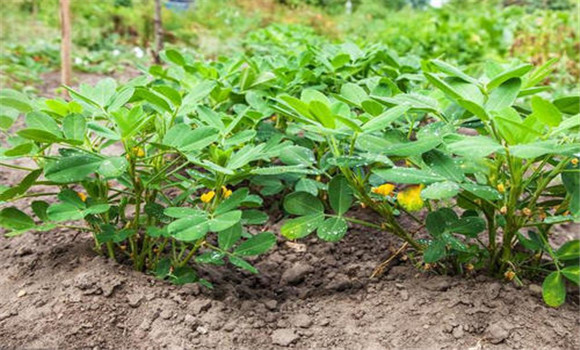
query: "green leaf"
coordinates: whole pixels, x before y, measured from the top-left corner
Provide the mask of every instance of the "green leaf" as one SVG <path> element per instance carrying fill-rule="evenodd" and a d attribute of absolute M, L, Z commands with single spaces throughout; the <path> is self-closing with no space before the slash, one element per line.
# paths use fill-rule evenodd
<path fill-rule="evenodd" d="M 577 96 L 566 96 L 558 98 L 553 101 L 553 105 L 559 110 L 564 113 L 571 115 L 575 115 L 580 113 L 580 96 L 576 95 Z"/>
<path fill-rule="evenodd" d="M 185 217 L 177 220 L 173 222 L 168 225 L 168 231 L 176 240 L 189 242 L 198 240 L 204 237 L 209 229 L 209 225 L 206 217 L 195 216 L 197 217 Z"/>
<path fill-rule="evenodd" d="M 308 215 L 318 213 L 323 213 L 324 207 L 321 201 L 316 197 L 308 193 L 304 192 L 295 192 L 284 197 L 284 208 L 289 214 L 298 215 Z"/>
<path fill-rule="evenodd" d="M 44 130 L 32 129 L 25 129 L 19 130 L 16 134 L 23 138 L 32 140 L 37 142 L 46 143 L 54 143 L 60 141 L 60 138 L 49 132 Z"/>
<path fill-rule="evenodd" d="M 442 141 L 437 137 L 426 137 L 416 141 L 401 143 L 396 143 L 383 148 L 382 154 L 389 156 L 390 155 L 405 157 L 420 155 L 437 147 Z"/>
<path fill-rule="evenodd" d="M 263 156 L 263 150 L 266 144 L 260 144 L 256 146 L 254 145 L 246 145 L 241 149 L 231 156 L 227 164 L 227 168 L 231 170 L 235 170 L 240 168 L 244 166 L 253 161 L 257 160 Z"/>
<path fill-rule="evenodd" d="M 517 78 L 513 78 L 508 80 L 495 89 L 490 93 L 489 98 L 486 104 L 485 103 L 485 108 L 487 111 L 500 110 L 507 107 L 511 107 L 518 96 L 521 86 L 521 79 Z"/>
<path fill-rule="evenodd" d="M 49 205 L 47 202 L 41 201 L 34 201 L 31 203 L 31 207 L 33 211 L 38 218 L 43 221 L 48 221 L 47 208 L 48 210 Z"/>
<path fill-rule="evenodd" d="M 501 199 L 502 195 L 495 189 L 491 187 L 483 185 L 476 184 L 470 183 L 460 184 L 460 187 L 469 192 L 477 196 L 486 200 L 492 201 Z"/>
<path fill-rule="evenodd" d="M 473 238 L 477 237 L 478 234 L 482 232 L 486 229 L 486 224 L 485 220 L 479 217 L 475 216 L 467 216 L 460 218 L 456 221 L 448 226 L 449 232 L 459 233 Z"/>
<path fill-rule="evenodd" d="M 457 166 L 452 158 L 446 155 L 442 152 L 438 150 L 432 150 L 428 152 L 423 154 L 422 158 L 434 173 L 439 175 L 449 180 L 457 182 L 462 182 L 465 178 L 463 171 Z"/>
<path fill-rule="evenodd" d="M 571 240 L 562 245 L 556 252 L 556 256 L 561 260 L 578 260 L 580 257 L 580 240 Z"/>
<path fill-rule="evenodd" d="M 210 231 L 219 232 L 224 230 L 240 222 L 242 214 L 242 210 L 233 210 L 235 211 L 230 211 L 216 216 L 209 221 L 209 225 Z"/>
<path fill-rule="evenodd" d="M 69 183 L 82 181 L 97 170 L 101 164 L 102 159 L 92 155 L 76 155 L 72 156 L 59 158 L 55 161 L 48 163 L 45 170 L 45 177 L 49 180 L 58 183 Z"/>
<path fill-rule="evenodd" d="M 242 216 L 242 223 L 245 225 L 260 225 L 266 223 L 269 219 L 269 215 L 261 211 L 254 209 L 249 209 L 251 210 L 247 210 L 243 211 Z"/>
<path fill-rule="evenodd" d="M 226 255 L 227 254 L 221 252 L 215 251 L 208 251 L 196 257 L 195 260 L 196 263 L 205 264 L 211 264 L 221 266 L 225 264 L 224 260 L 223 259 Z"/>
<path fill-rule="evenodd" d="M 580 286 L 580 266 L 575 265 L 577 266 L 570 266 L 566 267 L 561 270 L 562 275 L 572 282 L 578 286 L 579 284 Z"/>
<path fill-rule="evenodd" d="M 102 176 L 106 179 L 110 179 L 115 178 L 122 176 L 125 172 L 128 166 L 128 162 L 125 157 L 120 156 L 116 157 L 110 157 L 103 160 L 102 161 L 96 172 Z"/>
<path fill-rule="evenodd" d="M 405 114 L 412 107 L 408 104 L 403 104 L 388 109 L 383 113 L 376 117 L 371 119 L 362 126 L 363 131 L 368 132 L 372 132 L 382 130 L 389 126 L 395 121 Z"/>
<path fill-rule="evenodd" d="M 5 89 L 1 91 L 0 98 L 0 106 L 12 108 L 17 110 L 20 112 L 27 113 L 33 110 L 33 109 L 28 98 L 25 94 L 12 90 Z"/>
<path fill-rule="evenodd" d="M 450 198 L 456 196 L 460 189 L 459 185 L 453 182 L 449 181 L 445 181 L 441 182 L 436 182 L 429 185 L 421 191 L 421 198 L 426 199 L 438 200 Z"/>
<path fill-rule="evenodd" d="M 330 182 L 328 186 L 328 193 L 330 205 L 333 210 L 340 216 L 347 212 L 352 204 L 353 200 L 353 190 L 349 185 L 347 179 L 343 176 L 335 176 Z"/>
<path fill-rule="evenodd" d="M 257 274 L 258 270 L 253 266 L 246 261 L 240 258 L 233 256 L 229 255 L 231 256 L 228 256 L 229 261 L 234 265 L 252 273 Z"/>
<path fill-rule="evenodd" d="M 335 127 L 334 115 L 330 109 L 327 104 L 316 100 L 310 102 L 309 109 L 312 115 L 324 126 L 333 130 Z"/>
<path fill-rule="evenodd" d="M 558 108 L 548 101 L 538 96 L 532 96 L 531 102 L 533 113 L 540 121 L 546 125 L 553 127 L 559 126 L 562 121 L 562 114 Z"/>
<path fill-rule="evenodd" d="M 445 257 L 446 253 L 446 244 L 444 241 L 436 240 L 431 242 L 431 243 L 425 250 L 423 255 L 423 259 L 425 263 L 432 263 L 436 262 Z"/>
<path fill-rule="evenodd" d="M 453 223 L 457 222 L 458 218 L 457 214 L 452 210 L 448 208 L 443 208 L 429 213 L 426 218 L 425 225 L 429 233 L 434 237 L 438 237 L 446 231 Z"/>
<path fill-rule="evenodd" d="M 107 109 L 112 112 L 116 111 L 125 106 L 133 96 L 135 91 L 134 87 L 126 87 L 116 92 L 115 95 L 110 98 L 107 104 Z"/>
<path fill-rule="evenodd" d="M 42 169 L 37 169 L 32 171 L 23 178 L 18 185 L 8 189 L 0 193 L 0 201 L 6 201 L 11 199 L 18 195 L 24 194 L 29 188 L 33 186 L 38 178 L 42 173 Z"/>
<path fill-rule="evenodd" d="M 164 53 L 168 60 L 173 63 L 179 66 L 184 66 L 186 63 L 184 57 L 178 51 L 174 50 L 166 50 Z"/>
<path fill-rule="evenodd" d="M 18 209 L 14 207 L 8 207 L 0 210 L 0 226 L 8 229 L 17 230 L 26 230 L 31 228 L 35 226 L 34 220 L 26 214 Z"/>
<path fill-rule="evenodd" d="M 47 215 L 49 220 L 58 222 L 67 221 L 73 221 L 83 219 L 85 215 L 82 209 L 72 204 L 68 203 L 56 203 L 49 206 L 47 210 Z"/>
<path fill-rule="evenodd" d="M 223 250 L 228 250 L 232 247 L 241 239 L 242 235 L 242 223 L 238 223 L 222 231 L 218 232 L 218 243 L 219 247 Z"/>
<path fill-rule="evenodd" d="M 64 118 L 63 123 L 63 131 L 66 138 L 70 140 L 74 140 L 82 142 L 84 140 L 87 129 L 87 124 L 85 119 L 82 115 L 76 114 L 70 114 Z"/>
<path fill-rule="evenodd" d="M 469 76 L 462 71 L 458 68 L 440 60 L 434 59 L 429 62 L 434 66 L 440 71 L 447 74 L 461 79 L 468 83 L 477 84 L 477 80 Z"/>
<path fill-rule="evenodd" d="M 513 78 L 518 78 L 523 76 L 531 70 L 533 66 L 529 64 L 523 64 L 507 70 L 493 77 L 493 79 L 488 82 L 486 87 L 488 91 L 490 91 L 498 87 L 507 81 Z"/>
<path fill-rule="evenodd" d="M 34 147 L 34 143 L 30 142 L 26 142 L 18 145 L 4 152 L 4 156 L 11 157 L 17 157 L 25 155 L 31 152 Z"/>
<path fill-rule="evenodd" d="M 196 217 L 206 217 L 206 212 L 202 210 L 194 208 L 184 207 L 169 207 L 163 210 L 165 215 L 173 218 Z"/>
<path fill-rule="evenodd" d="M 261 254 L 267 251 L 273 247 L 276 243 L 276 237 L 273 233 L 269 232 L 264 232 L 256 235 L 247 240 L 238 246 L 232 253 L 238 256 L 253 256 Z"/>
<path fill-rule="evenodd" d="M 298 146 L 291 146 L 286 148 L 281 152 L 279 157 L 282 162 L 288 165 L 302 165 L 307 166 L 311 165 L 315 162 L 315 158 L 313 152 L 309 149 L 304 147 Z"/>
<path fill-rule="evenodd" d="M 464 99 L 460 92 L 454 89 L 454 87 L 446 82 L 446 81 L 431 73 L 425 72 L 424 74 L 428 81 L 436 87 L 445 93 L 451 99 L 456 101 L 462 99 Z"/>
<path fill-rule="evenodd" d="M 217 215 L 228 212 L 233 209 L 237 208 L 246 198 L 248 196 L 249 192 L 248 188 L 240 188 L 231 194 L 228 198 L 221 202 L 215 210 L 213 214 Z"/>
<path fill-rule="evenodd" d="M 154 91 L 148 89 L 139 87 L 140 88 L 136 88 L 134 93 L 133 98 L 141 99 L 146 101 L 150 103 L 155 109 L 161 113 L 165 112 L 172 113 L 174 112 L 170 105 L 165 98 L 158 94 L 153 92 Z"/>
<path fill-rule="evenodd" d="M 548 154 L 558 154 L 573 155 L 576 153 L 580 152 L 580 144 L 559 144 L 557 140 L 547 140 L 545 141 L 539 141 L 531 143 L 510 146 L 510 155 L 524 159 L 531 159 Z"/>
<path fill-rule="evenodd" d="M 471 158 L 483 158 L 504 148 L 501 145 L 489 137 L 485 136 L 474 136 L 472 137 L 466 137 L 462 140 L 448 144 L 448 148 L 450 152 L 459 155 Z"/>
<path fill-rule="evenodd" d="M 315 214 L 309 215 L 287 220 L 282 226 L 280 230 L 281 234 L 286 238 L 292 240 L 299 239 L 304 237 L 308 235 L 319 227 L 323 223 L 324 219 L 323 213 L 317 213 Z"/>
<path fill-rule="evenodd" d="M 441 176 L 428 171 L 412 168 L 395 167 L 388 169 L 376 169 L 372 172 L 387 182 L 397 183 L 402 184 L 429 184 L 434 182 L 443 181 L 446 179 Z"/>
<path fill-rule="evenodd" d="M 566 296 L 566 291 L 565 284 L 559 271 L 554 271 L 546 277 L 542 285 L 542 290 L 543 298 L 546 304 L 552 307 L 558 307 L 564 303 Z"/>
<path fill-rule="evenodd" d="M 352 83 L 347 83 L 342 85 L 341 90 L 341 95 L 346 99 L 351 102 L 360 107 L 363 101 L 368 100 L 368 95 L 364 89 L 357 85 Z"/>
<path fill-rule="evenodd" d="M 331 217 L 326 220 L 318 227 L 317 234 L 320 239 L 331 242 L 336 242 L 343 238 L 347 232 L 348 226 L 346 220 L 340 217 Z"/>
<path fill-rule="evenodd" d="M 306 178 L 302 178 L 296 183 L 295 188 L 294 188 L 296 192 L 304 192 L 309 193 L 314 196 L 317 196 L 318 194 L 321 183 L 318 182 L 314 180 Z"/>
<path fill-rule="evenodd" d="M 175 148 L 184 153 L 201 150 L 202 149 L 214 142 L 218 139 L 218 132 L 216 129 L 209 127 L 202 127 L 195 129 L 191 129 L 187 124 L 177 124 L 168 131 L 163 140 L 163 144 Z"/>
<path fill-rule="evenodd" d="M 53 118 L 48 115 L 44 113 L 35 111 L 30 113 L 26 115 L 26 125 L 31 129 L 42 130 L 50 133 L 59 138 L 62 136 L 60 129 L 57 123 Z"/>

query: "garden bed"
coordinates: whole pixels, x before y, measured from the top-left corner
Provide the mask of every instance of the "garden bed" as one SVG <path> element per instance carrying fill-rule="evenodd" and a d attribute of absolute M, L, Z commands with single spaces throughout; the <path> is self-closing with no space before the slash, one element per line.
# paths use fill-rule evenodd
<path fill-rule="evenodd" d="M 355 227 L 343 242 L 336 244 L 313 240 L 304 245 L 279 241 L 276 248 L 255 262 L 261 275 L 252 275 L 226 268 L 210 272 L 215 287 L 212 292 L 197 285 L 174 286 L 117 264 L 95 254 L 90 236 L 62 230 L 21 236 L 12 239 L 0 238 L 0 259 L 4 273 L 0 278 L 0 337 L 4 348 L 180 349 L 281 349 L 287 347 L 303 349 L 575 349 L 579 346 L 578 294 L 569 295 L 568 302 L 557 310 L 543 304 L 540 285 L 532 284 L 521 289 L 480 275 L 472 278 L 437 276 L 421 272 L 398 258 L 382 277 L 372 280 L 368 278 L 376 265 L 390 255 L 388 248 L 397 244 L 392 238 Z"/>

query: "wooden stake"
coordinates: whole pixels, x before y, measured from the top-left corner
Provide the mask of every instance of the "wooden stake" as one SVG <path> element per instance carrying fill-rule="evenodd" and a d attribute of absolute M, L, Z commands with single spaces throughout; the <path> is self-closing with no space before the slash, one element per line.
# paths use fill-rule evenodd
<path fill-rule="evenodd" d="M 61 30 L 61 84 L 69 86 L 71 85 L 72 70 L 71 51 L 71 23 L 70 4 L 70 0 L 60 0 L 60 8 Z"/>
<path fill-rule="evenodd" d="M 161 4 L 161 0 L 155 0 L 155 15 L 154 19 L 155 39 L 155 44 L 154 57 L 155 63 L 160 64 L 160 53 L 163 49 L 163 34 L 164 36 L 162 23 Z"/>

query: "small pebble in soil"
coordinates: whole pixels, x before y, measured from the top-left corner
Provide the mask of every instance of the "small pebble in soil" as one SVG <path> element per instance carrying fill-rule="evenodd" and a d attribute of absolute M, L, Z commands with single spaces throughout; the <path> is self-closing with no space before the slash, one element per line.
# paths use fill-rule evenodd
<path fill-rule="evenodd" d="M 510 328 L 507 323 L 501 321 L 490 325 L 487 329 L 487 338 L 490 342 L 494 344 L 498 344 L 502 342 L 509 337 Z"/>
<path fill-rule="evenodd" d="M 282 329 L 277 329 L 272 333 L 271 338 L 273 344 L 282 346 L 286 347 L 298 340 L 300 337 L 293 329 L 286 328 Z"/>
<path fill-rule="evenodd" d="M 532 295 L 539 296 L 543 295 L 542 294 L 542 287 L 536 284 L 530 284 L 528 287 L 528 288 Z"/>
<path fill-rule="evenodd" d="M 131 294 L 127 296 L 127 298 L 129 306 L 136 308 L 137 307 L 140 305 L 143 298 L 143 295 L 139 294 Z"/>
<path fill-rule="evenodd" d="M 303 314 L 298 314 L 293 316 L 291 319 L 292 324 L 297 327 L 304 328 L 309 328 L 312 324 L 313 323 L 311 318 L 307 315 L 302 313 Z"/>
<path fill-rule="evenodd" d="M 286 284 L 295 285 L 301 283 L 305 279 L 306 275 L 313 271 L 313 267 L 302 262 L 298 262 L 288 269 L 282 274 L 281 279 L 282 284 Z"/>
<path fill-rule="evenodd" d="M 27 295 L 27 292 L 25 290 L 21 290 L 17 293 L 17 297 L 23 297 Z"/>
<path fill-rule="evenodd" d="M 273 300 L 268 300 L 264 302 L 264 304 L 268 310 L 273 311 L 276 309 L 278 304 L 277 301 L 272 299 Z"/>
<path fill-rule="evenodd" d="M 201 334 L 204 335 L 208 333 L 208 332 L 207 328 L 203 327 L 204 326 L 200 326 L 196 328 L 196 331 Z"/>

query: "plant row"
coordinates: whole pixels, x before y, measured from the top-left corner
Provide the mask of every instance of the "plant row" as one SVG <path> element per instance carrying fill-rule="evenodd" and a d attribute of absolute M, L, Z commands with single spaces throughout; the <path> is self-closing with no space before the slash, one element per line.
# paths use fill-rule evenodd
<path fill-rule="evenodd" d="M 489 61 L 484 74 L 476 78 L 441 60 L 421 61 L 414 57 L 399 57 L 382 44 L 360 47 L 351 43 L 289 46 L 271 39 L 260 48 L 272 47 L 270 54 L 256 46 L 247 53 L 205 62 L 171 49 L 164 53 L 165 66 L 153 66 L 141 76 L 119 86 L 113 79 L 69 89 L 70 100 L 33 98 L 12 90 L 2 90 L 0 126 L 7 136 L 8 146 L 0 150 L 1 167 L 23 172 L 20 183 L 0 191 L 0 224 L 13 236 L 30 230 L 49 231 L 61 227 L 91 232 L 96 250 L 114 259 L 130 261 L 135 268 L 179 284 L 197 282 L 212 286 L 197 274 L 196 264 L 232 265 L 257 274 L 250 258 L 266 252 L 276 244 L 277 234 L 261 229 L 270 220 L 262 205 L 265 197 L 281 198 L 286 217 L 279 234 L 294 241 L 314 234 L 324 241 L 339 242 L 354 223 L 399 237 L 413 252 L 415 261 L 439 273 L 463 273 L 481 271 L 521 283 L 522 278 L 543 278 L 544 300 L 553 307 L 565 302 L 566 281 L 578 284 L 580 243 L 577 239 L 556 247 L 551 243 L 556 225 L 578 221 L 580 214 L 578 96 L 551 97 L 551 86 L 541 84 L 549 77 L 555 60 L 538 67 L 525 63 L 500 64 Z M 372 223 L 352 216 L 352 208 L 362 206 L 378 214 Z M 416 233 L 401 223 L 406 216 L 423 228 Z"/>

